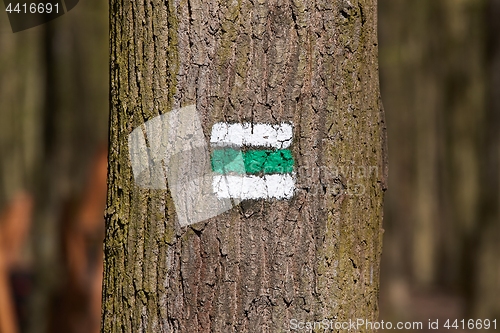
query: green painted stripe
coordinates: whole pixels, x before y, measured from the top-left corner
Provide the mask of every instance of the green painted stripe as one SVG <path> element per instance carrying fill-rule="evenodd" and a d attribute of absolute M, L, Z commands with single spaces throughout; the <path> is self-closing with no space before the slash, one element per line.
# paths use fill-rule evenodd
<path fill-rule="evenodd" d="M 235 173 L 240 174 L 258 174 L 291 173 L 293 170 L 294 162 L 291 151 L 287 149 L 279 150 L 250 150 L 244 152 L 230 148 L 215 150 L 212 153 L 212 170 L 219 174 Z"/>
<path fill-rule="evenodd" d="M 245 166 L 242 152 L 238 150 L 227 148 L 229 149 L 214 150 L 212 153 L 211 162 L 213 171 L 219 174 L 234 173 L 241 174 L 245 174 Z"/>
<path fill-rule="evenodd" d="M 279 173 L 288 173 L 292 172 L 294 163 L 291 151 L 287 149 L 282 150 L 250 150 L 244 153 L 244 158 L 245 170 L 247 174 L 253 174 L 262 173 L 266 174 Z"/>

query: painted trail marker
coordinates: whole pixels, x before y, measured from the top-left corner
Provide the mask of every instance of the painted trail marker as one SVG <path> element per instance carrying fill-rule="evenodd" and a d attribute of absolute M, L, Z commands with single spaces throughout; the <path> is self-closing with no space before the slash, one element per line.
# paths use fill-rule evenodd
<path fill-rule="evenodd" d="M 212 149 L 210 153 L 195 106 L 191 105 L 161 115 L 150 120 L 132 131 L 128 138 L 129 153 L 135 182 L 139 187 L 153 189 L 167 189 L 167 183 L 171 193 L 180 225 L 185 226 L 197 223 L 220 214 L 239 204 L 241 200 L 260 199 L 289 199 L 293 196 L 295 188 L 294 159 L 289 148 L 292 142 L 293 128 L 288 122 L 276 125 L 243 123 L 239 124 L 216 123 L 212 128 L 210 143 Z"/>
<path fill-rule="evenodd" d="M 291 150 L 287 149 L 291 144 L 293 136 L 293 126 L 287 122 L 278 125 L 245 123 L 239 124 L 216 123 L 213 127 L 210 141 L 213 151 L 211 156 L 212 170 L 217 174 L 213 180 L 213 189 L 219 198 L 232 198 L 244 200 L 253 199 L 289 199 L 293 196 L 295 188 L 295 180 L 293 171 L 294 162 Z"/>

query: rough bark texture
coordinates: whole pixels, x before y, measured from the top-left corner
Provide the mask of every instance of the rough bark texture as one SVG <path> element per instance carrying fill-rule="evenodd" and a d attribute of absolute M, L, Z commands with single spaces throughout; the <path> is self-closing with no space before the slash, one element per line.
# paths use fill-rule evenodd
<path fill-rule="evenodd" d="M 206 1 L 135 1 L 111 0 L 111 118 L 103 309 L 103 332 L 288 332 L 291 319 L 306 321 L 327 319 L 340 321 L 359 318 L 376 320 L 381 242 L 382 203 L 385 180 L 384 122 L 378 85 L 376 0 Z M 201 117 L 207 141 L 213 124 L 219 121 L 279 123 L 286 120 L 295 123 L 293 151 L 297 176 L 296 192 L 292 200 L 249 200 L 222 215 L 182 229 L 177 222 L 169 191 L 140 189 L 134 183 L 129 157 L 127 137 L 132 130 L 157 115 L 194 103 Z"/>

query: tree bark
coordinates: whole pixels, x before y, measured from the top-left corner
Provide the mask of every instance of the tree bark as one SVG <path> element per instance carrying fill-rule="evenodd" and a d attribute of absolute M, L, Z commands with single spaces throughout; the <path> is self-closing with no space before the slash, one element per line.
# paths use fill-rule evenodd
<path fill-rule="evenodd" d="M 103 303 L 103 332 L 287 332 L 293 321 L 377 319 L 377 306 L 383 194 L 386 181 L 385 128 L 378 84 L 376 1 L 277 0 L 267 1 L 152 1 L 148 2 L 111 0 L 111 98 L 110 139 Z M 170 191 L 142 189 L 135 182 L 129 157 L 128 134 L 145 122 L 161 114 L 192 104 L 196 106 L 207 141 L 213 125 L 220 121 L 277 124 L 285 122 L 294 124 L 291 149 L 295 160 L 296 190 L 290 200 L 247 200 L 225 213 L 187 227 L 180 227 Z"/>

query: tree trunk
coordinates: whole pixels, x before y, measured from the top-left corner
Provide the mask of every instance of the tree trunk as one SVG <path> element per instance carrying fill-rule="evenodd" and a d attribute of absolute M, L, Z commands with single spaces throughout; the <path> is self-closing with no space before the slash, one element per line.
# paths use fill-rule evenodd
<path fill-rule="evenodd" d="M 378 85 L 376 0 L 266 1 L 154 1 L 147 2 L 112 0 L 111 7 L 111 96 L 110 142 L 103 301 L 103 332 L 285 332 L 300 322 L 327 320 L 339 322 L 358 319 L 376 321 L 381 242 L 382 202 L 386 179 L 384 119 Z M 200 120 L 204 140 L 208 142 L 215 124 L 258 127 L 293 125 L 293 139 L 289 148 L 293 163 L 294 190 L 291 196 L 272 197 L 270 187 L 265 200 L 241 194 L 242 202 L 233 199 L 234 208 L 189 226 L 181 220 L 181 208 L 168 175 L 169 190 L 141 186 L 130 159 L 136 152 L 129 140 L 133 129 L 147 130 L 142 124 L 172 110 L 194 110 Z M 152 155 L 155 137 L 150 135 L 145 141 Z M 243 154 L 246 164 L 249 154 L 247 149 Z M 372 331 L 364 326 L 359 331 Z"/>

